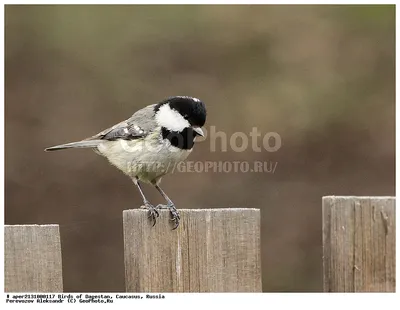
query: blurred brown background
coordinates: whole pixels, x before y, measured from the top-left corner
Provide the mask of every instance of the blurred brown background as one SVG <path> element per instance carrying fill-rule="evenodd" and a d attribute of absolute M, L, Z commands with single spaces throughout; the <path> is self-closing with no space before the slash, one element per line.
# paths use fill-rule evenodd
<path fill-rule="evenodd" d="M 163 179 L 163 187 L 179 208 L 253 207 L 262 209 L 262 262 L 264 291 L 322 291 L 321 200 L 322 195 L 395 195 L 395 120 L 395 10 L 393 6 L 6 6 L 5 13 L 5 128 L 5 194 L 5 224 L 59 223 L 61 227 L 65 291 L 124 291 L 122 210 L 140 206 L 141 200 L 137 190 L 128 178 L 90 150 L 71 150 L 45 154 L 44 147 L 85 138 L 128 117 L 139 108 L 173 95 L 188 95 L 202 98 L 208 109 L 207 129 L 211 126 L 230 135 L 237 131 L 249 133 L 254 126 L 263 134 L 273 131 L 282 136 L 282 148 L 275 153 L 246 151 L 211 152 L 209 141 L 199 142 L 189 159 L 194 161 L 215 160 L 278 161 L 275 173 L 175 173 Z M 155 204 L 163 201 L 153 188 L 146 186 L 144 191 Z"/>

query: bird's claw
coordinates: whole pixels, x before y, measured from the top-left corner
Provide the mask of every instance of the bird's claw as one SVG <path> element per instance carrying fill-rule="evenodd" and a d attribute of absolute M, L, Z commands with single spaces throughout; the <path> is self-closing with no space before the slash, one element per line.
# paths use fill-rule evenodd
<path fill-rule="evenodd" d="M 180 217 L 179 213 L 175 207 L 173 206 L 174 207 L 170 209 L 171 215 L 171 216 L 173 218 L 169 219 L 175 223 L 174 229 L 173 227 L 173 230 L 177 229 L 179 225 Z"/>
<path fill-rule="evenodd" d="M 178 228 L 180 220 L 180 215 L 174 204 L 168 204 L 166 205 L 161 204 L 157 205 L 156 209 L 160 210 L 161 209 L 169 209 L 171 216 L 170 222 L 171 221 L 173 221 L 175 224 L 174 228 L 171 230 L 174 230 Z"/>
<path fill-rule="evenodd" d="M 153 224 L 152 226 L 154 227 L 156 223 L 156 218 L 159 217 L 159 212 L 158 212 L 156 207 L 155 207 L 151 204 L 149 202 L 145 202 L 144 207 L 144 208 L 148 210 L 149 214 L 148 218 L 153 220 Z"/>

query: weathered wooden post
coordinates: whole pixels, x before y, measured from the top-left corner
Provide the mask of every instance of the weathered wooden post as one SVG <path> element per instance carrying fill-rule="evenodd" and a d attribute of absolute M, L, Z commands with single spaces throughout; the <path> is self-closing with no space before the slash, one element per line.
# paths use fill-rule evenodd
<path fill-rule="evenodd" d="M 328 196 L 323 198 L 323 258 L 324 292 L 395 292 L 395 283 L 395 201 L 395 197 L 354 197 Z"/>
<path fill-rule="evenodd" d="M 261 292 L 260 225 L 260 213 L 258 209 L 222 209 L 180 210 L 181 220 L 179 228 L 173 231 L 168 211 L 161 211 L 156 225 L 152 227 L 147 211 L 135 209 L 123 211 L 126 291 L 131 292 Z"/>
<path fill-rule="evenodd" d="M 59 229 L 59 225 L 5 225 L 5 292 L 63 292 L 62 273 L 61 250 Z"/>

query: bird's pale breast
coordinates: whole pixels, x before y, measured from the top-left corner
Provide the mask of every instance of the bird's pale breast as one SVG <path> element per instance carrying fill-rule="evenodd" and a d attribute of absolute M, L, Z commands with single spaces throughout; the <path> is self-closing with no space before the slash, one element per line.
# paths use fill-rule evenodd
<path fill-rule="evenodd" d="M 114 165 L 126 174 L 132 177 L 138 177 L 141 181 L 149 183 L 157 180 L 166 174 L 172 172 L 178 163 L 186 159 L 192 150 L 183 150 L 172 146 L 168 140 L 161 140 L 158 130 L 148 136 L 144 139 L 105 141 L 98 146 L 98 152 L 105 157 Z"/>

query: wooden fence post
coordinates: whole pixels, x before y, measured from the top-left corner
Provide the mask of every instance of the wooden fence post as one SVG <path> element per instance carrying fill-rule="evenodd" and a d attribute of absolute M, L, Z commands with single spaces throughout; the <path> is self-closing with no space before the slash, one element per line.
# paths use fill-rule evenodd
<path fill-rule="evenodd" d="M 395 197 L 352 197 L 328 196 L 323 198 L 323 260 L 324 292 L 395 292 L 395 287 Z"/>
<path fill-rule="evenodd" d="M 59 229 L 59 225 L 5 225 L 5 291 L 8 292 L 63 292 L 62 274 L 61 251 Z"/>
<path fill-rule="evenodd" d="M 125 270 L 126 291 L 131 292 L 261 292 L 260 231 L 260 213 L 258 209 L 241 209 L 194 209 L 180 210 L 181 219 L 180 226 L 174 231 L 167 209 L 161 212 L 156 225 L 153 228 L 146 210 L 127 210 L 123 211 Z"/>

